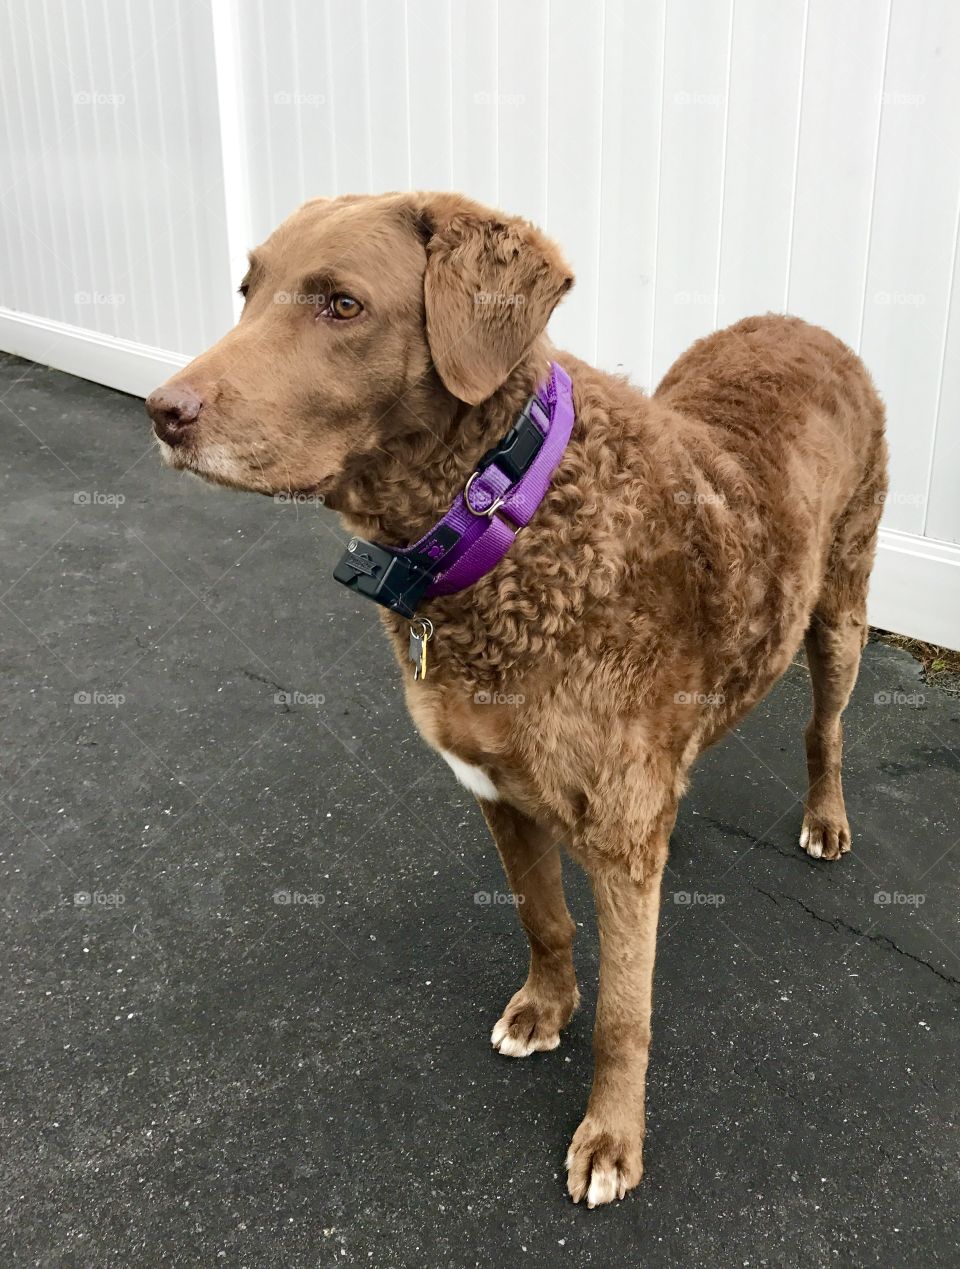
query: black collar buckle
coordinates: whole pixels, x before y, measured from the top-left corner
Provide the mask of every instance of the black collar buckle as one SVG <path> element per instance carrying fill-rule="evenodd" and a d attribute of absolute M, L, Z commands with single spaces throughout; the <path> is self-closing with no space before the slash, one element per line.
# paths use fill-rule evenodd
<path fill-rule="evenodd" d="M 542 402 L 533 394 L 514 424 L 500 442 L 485 453 L 476 465 L 475 472 L 480 473 L 494 463 L 513 482 L 518 481 L 529 469 L 544 443 L 545 434 L 532 415 L 536 406 L 544 417 L 544 425 L 548 426 L 549 420 Z"/>
<path fill-rule="evenodd" d="M 334 578 L 356 592 L 409 619 L 414 617 L 417 606 L 444 556 L 432 558 L 426 555 L 399 555 L 382 546 L 354 536 L 334 569 Z M 430 539 L 448 550 L 459 535 L 447 526 L 439 526 Z"/>

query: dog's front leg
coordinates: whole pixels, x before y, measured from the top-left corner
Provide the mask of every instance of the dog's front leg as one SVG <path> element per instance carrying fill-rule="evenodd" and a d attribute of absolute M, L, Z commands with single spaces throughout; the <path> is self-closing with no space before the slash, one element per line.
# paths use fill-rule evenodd
<path fill-rule="evenodd" d="M 490 1041 L 502 1055 L 522 1058 L 535 1051 L 555 1049 L 559 1044 L 560 1031 L 569 1021 L 579 1000 L 572 957 L 572 946 L 575 927 L 564 899 L 560 850 L 557 838 L 549 829 L 502 802 L 479 801 L 494 839 L 517 904 L 518 915 L 530 943 L 530 962 L 527 980 L 511 999 L 494 1029 Z"/>
<path fill-rule="evenodd" d="M 585 1197 L 590 1208 L 620 1198 L 641 1180 L 645 1115 L 644 1108 L 645 1082 L 651 1033 L 652 988 L 661 881 L 666 855 L 666 839 L 648 854 L 643 880 L 635 880 L 625 863 L 596 859 L 587 863 L 595 898 L 600 942 L 600 976 L 594 1035 L 594 1077 L 586 1115 L 575 1133 L 567 1156 L 568 1190 L 576 1203 Z"/>

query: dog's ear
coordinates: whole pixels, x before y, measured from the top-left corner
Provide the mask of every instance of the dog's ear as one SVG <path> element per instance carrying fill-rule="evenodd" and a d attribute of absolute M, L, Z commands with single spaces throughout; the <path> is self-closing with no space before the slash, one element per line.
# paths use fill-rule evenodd
<path fill-rule="evenodd" d="M 435 368 L 448 391 L 472 406 L 484 401 L 498 388 L 544 330 L 554 307 L 573 283 L 573 274 L 556 245 L 527 221 L 496 212 L 457 194 L 419 195 L 414 207 L 415 221 L 427 254 L 424 288 L 427 339 Z"/>

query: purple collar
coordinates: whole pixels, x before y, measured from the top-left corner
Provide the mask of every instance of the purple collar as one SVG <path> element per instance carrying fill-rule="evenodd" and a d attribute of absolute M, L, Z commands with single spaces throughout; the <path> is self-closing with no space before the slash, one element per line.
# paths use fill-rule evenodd
<path fill-rule="evenodd" d="M 554 361 L 547 382 L 538 389 L 504 439 L 484 455 L 447 513 L 418 541 L 407 548 L 387 548 L 354 537 L 334 570 L 334 577 L 357 592 L 411 619 L 421 599 L 453 594 L 474 584 L 496 566 L 509 550 L 520 528 L 528 524 L 544 497 L 565 450 L 574 422 L 572 384 L 566 372 Z"/>

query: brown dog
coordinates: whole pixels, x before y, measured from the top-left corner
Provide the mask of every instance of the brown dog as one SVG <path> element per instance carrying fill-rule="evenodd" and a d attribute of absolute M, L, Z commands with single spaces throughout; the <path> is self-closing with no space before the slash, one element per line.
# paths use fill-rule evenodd
<path fill-rule="evenodd" d="M 810 783 L 800 843 L 812 857 L 837 860 L 851 845 L 841 786 L 841 715 L 853 687 L 866 634 L 865 600 L 885 486 L 884 409 L 861 361 L 831 334 L 794 318 L 750 318 L 698 342 L 671 367 L 653 397 L 550 347 L 544 327 L 573 278 L 558 249 L 529 224 L 445 192 L 313 200 L 290 217 L 251 255 L 238 326 L 147 399 L 165 461 L 225 485 L 266 493 L 320 493 L 354 533 L 389 547 L 413 543 L 444 514 L 486 450 L 504 436 L 555 358 L 573 378 L 576 424 L 546 498 L 501 563 L 468 590 L 420 605 L 435 627 L 427 680 L 415 681 L 407 656 L 408 622 L 392 612 L 380 614 L 398 653 L 413 721 L 477 797 L 500 852 L 530 944 L 530 973 L 494 1028 L 492 1042 L 506 1056 L 554 1049 L 579 1000 L 572 958 L 573 925 L 562 894 L 560 843 L 586 868 L 595 894 L 601 953 L 593 1090 L 567 1156 L 569 1193 L 593 1206 L 620 1197 L 641 1178 L 655 940 L 661 879 L 678 802 L 696 755 L 739 721 L 770 688 L 805 641 L 815 700 L 805 739 Z"/>

